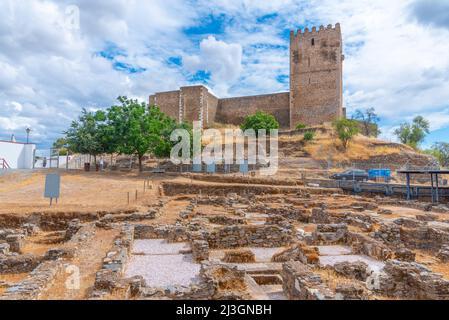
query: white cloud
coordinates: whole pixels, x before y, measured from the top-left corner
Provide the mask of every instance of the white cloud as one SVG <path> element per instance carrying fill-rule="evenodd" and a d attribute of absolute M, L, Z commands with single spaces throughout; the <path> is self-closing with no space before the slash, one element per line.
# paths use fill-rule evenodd
<path fill-rule="evenodd" d="M 289 60 L 287 29 L 340 22 L 342 26 L 346 58 L 344 67 L 345 89 L 345 101 L 350 113 L 356 108 L 375 107 L 384 121 L 383 126 L 390 137 L 394 126 L 419 114 L 424 115 L 432 122 L 432 130 L 449 127 L 449 31 L 445 23 L 446 15 L 429 9 L 423 14 L 417 14 L 416 8 L 424 5 L 422 0 L 358 0 L 314 0 L 310 1 L 290 0 L 259 1 L 255 0 L 153 0 L 149 1 L 129 0 L 92 1 L 88 0 L 25 0 L 23 1 L 0 1 L 0 135 L 7 137 L 14 131 L 17 137 L 24 137 L 24 128 L 28 125 L 33 127 L 33 139 L 46 145 L 61 134 L 79 113 L 82 107 L 95 108 L 107 107 L 121 94 L 146 99 L 153 92 L 173 89 L 189 84 L 189 76 L 199 70 L 208 70 L 212 76 L 208 84 L 218 96 L 268 93 L 288 90 Z M 183 29 L 199 25 L 211 15 L 224 15 L 224 33 L 187 36 Z M 67 17 L 65 8 L 73 3 L 80 8 L 80 30 L 64 27 Z M 111 43 L 124 50 L 126 54 L 111 61 L 97 55 Z M 142 73 L 132 74 L 115 70 L 113 64 L 119 62 L 146 70 Z M 167 64 L 169 57 L 183 57 L 183 65 L 179 67 Z M 268 19 L 261 22 L 257 20 L 266 14 Z"/>
<path fill-rule="evenodd" d="M 214 91 L 221 96 L 225 96 L 228 95 L 228 90 L 230 86 L 238 80 L 242 69 L 242 48 L 240 44 L 234 43 L 229 44 L 222 41 L 216 40 L 212 35 L 200 42 L 200 55 L 186 56 L 183 59 L 185 68 L 191 72 L 195 72 L 200 70 L 204 70 L 211 73 L 212 86 Z"/>

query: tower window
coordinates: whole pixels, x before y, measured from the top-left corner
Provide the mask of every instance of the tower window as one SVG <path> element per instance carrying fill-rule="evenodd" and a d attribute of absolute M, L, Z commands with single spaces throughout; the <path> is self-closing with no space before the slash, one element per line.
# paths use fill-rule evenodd
<path fill-rule="evenodd" d="M 315 41 L 314 37 L 311 41 L 312 46 L 314 46 L 315 45 Z"/>

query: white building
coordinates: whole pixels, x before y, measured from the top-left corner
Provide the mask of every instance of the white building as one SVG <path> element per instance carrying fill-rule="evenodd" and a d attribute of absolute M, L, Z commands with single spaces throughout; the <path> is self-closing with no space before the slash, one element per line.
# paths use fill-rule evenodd
<path fill-rule="evenodd" d="M 13 169 L 33 169 L 34 155 L 36 148 L 36 144 L 30 144 L 7 141 L 0 140 L 0 170 L 8 168 Z"/>

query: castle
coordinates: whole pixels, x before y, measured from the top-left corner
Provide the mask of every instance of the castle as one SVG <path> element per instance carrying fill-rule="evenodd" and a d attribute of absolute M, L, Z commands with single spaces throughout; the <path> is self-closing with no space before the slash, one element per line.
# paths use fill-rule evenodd
<path fill-rule="evenodd" d="M 183 87 L 175 91 L 157 93 L 150 96 L 149 101 L 150 105 L 158 105 L 163 112 L 179 121 L 200 121 L 204 128 L 216 123 L 241 125 L 246 116 L 254 114 L 259 110 L 273 115 L 280 124 L 281 128 L 295 128 L 299 122 L 311 126 L 332 121 L 337 118 L 344 117 L 346 112 L 343 106 L 343 99 L 342 68 L 344 57 L 342 50 L 342 38 L 340 24 L 333 26 L 308 29 L 290 32 L 290 92 L 220 99 L 215 96 L 203 85 Z"/>

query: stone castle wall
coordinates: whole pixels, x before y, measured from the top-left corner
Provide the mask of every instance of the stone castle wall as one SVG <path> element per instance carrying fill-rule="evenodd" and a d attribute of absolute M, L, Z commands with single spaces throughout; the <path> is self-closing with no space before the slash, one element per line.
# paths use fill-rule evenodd
<path fill-rule="evenodd" d="M 290 123 L 289 114 L 289 93 L 283 93 L 255 96 L 221 99 L 219 100 L 216 121 L 222 123 L 240 125 L 248 115 L 252 115 L 260 110 L 272 115 L 277 119 L 282 128 L 288 128 Z"/>
<path fill-rule="evenodd" d="M 206 87 L 202 86 L 191 86 L 179 88 L 181 90 L 157 93 L 149 97 L 149 105 L 156 105 L 160 107 L 161 111 L 178 121 L 202 121 L 203 126 L 207 126 L 215 121 L 219 99 L 210 93 Z"/>
<path fill-rule="evenodd" d="M 201 121 L 203 127 L 211 126 L 215 122 L 238 125 L 242 123 L 245 117 L 254 114 L 260 110 L 275 116 L 282 128 L 295 128 L 299 122 L 311 126 L 319 125 L 345 116 L 343 105 L 342 65 L 344 58 L 342 51 L 342 37 L 340 25 L 331 26 L 309 29 L 296 32 L 292 31 L 290 37 L 290 92 L 273 94 L 222 99 L 217 98 L 204 86 L 181 87 L 180 90 L 160 93 L 150 96 L 150 105 L 158 105 L 164 113 L 180 121 Z"/>
<path fill-rule="evenodd" d="M 156 105 L 160 107 L 162 111 L 170 117 L 175 119 L 179 121 L 179 108 L 180 90 L 160 93 L 150 96 L 149 102 L 150 106 Z"/>
<path fill-rule="evenodd" d="M 297 34 L 291 31 L 290 62 L 291 69 L 290 78 L 290 123 L 291 127 L 295 127 L 299 123 L 303 123 L 307 125 L 314 125 L 332 121 L 344 115 L 342 103 L 342 64 L 344 57 L 342 53 L 342 37 L 339 23 L 333 28 L 331 24 L 325 29 L 323 26 L 318 29 L 314 28 L 310 31 L 306 28 L 304 32 L 299 31 Z"/>

